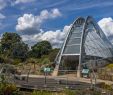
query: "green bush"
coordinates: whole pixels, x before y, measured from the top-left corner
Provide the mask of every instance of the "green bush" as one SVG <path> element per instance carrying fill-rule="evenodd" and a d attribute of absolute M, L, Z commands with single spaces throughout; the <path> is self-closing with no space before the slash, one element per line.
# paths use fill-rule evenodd
<path fill-rule="evenodd" d="M 22 62 L 21 59 L 14 59 L 13 61 L 13 65 L 17 65 Z"/>
<path fill-rule="evenodd" d="M 113 63 L 108 65 L 105 67 L 112 69 L 113 69 Z"/>
<path fill-rule="evenodd" d="M 71 90 L 67 89 L 66 88 L 64 92 L 65 94 L 66 95 L 77 95 L 76 92 L 76 91 Z"/>
<path fill-rule="evenodd" d="M 32 93 L 30 94 L 33 95 L 101 95 L 101 93 L 100 92 L 88 89 L 84 89 L 83 91 L 83 89 L 79 90 L 73 90 L 65 89 L 65 90 L 61 92 L 57 92 L 43 91 L 35 91 Z"/>
<path fill-rule="evenodd" d="M 30 95 L 53 95 L 52 92 L 44 91 L 35 91 Z"/>
<path fill-rule="evenodd" d="M 42 64 L 50 64 L 50 60 L 47 58 L 45 58 L 42 62 Z"/>
<path fill-rule="evenodd" d="M 0 83 L 0 95 L 20 95 L 19 91 L 14 84 L 10 84 L 6 83 L 8 84 Z"/>
<path fill-rule="evenodd" d="M 20 95 L 19 91 L 14 84 L 7 83 L 7 81 L 4 75 L 1 75 L 0 78 L 1 79 L 0 84 L 0 95 Z"/>
<path fill-rule="evenodd" d="M 103 81 L 102 83 L 98 85 L 99 87 L 104 89 L 107 90 L 113 91 L 112 85 L 105 84 Z"/>
<path fill-rule="evenodd" d="M 12 73 L 12 75 L 15 71 L 16 70 L 14 66 L 9 64 L 4 64 L 2 73 Z"/>

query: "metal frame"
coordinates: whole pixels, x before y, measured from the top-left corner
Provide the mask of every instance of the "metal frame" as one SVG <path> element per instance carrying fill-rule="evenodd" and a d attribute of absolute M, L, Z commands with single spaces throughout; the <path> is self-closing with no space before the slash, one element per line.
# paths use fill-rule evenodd
<path fill-rule="evenodd" d="M 85 33 L 85 30 L 88 18 L 87 16 L 87 20 L 86 18 L 83 28 L 81 37 L 80 50 L 79 63 L 77 73 L 77 77 L 81 77 L 81 71 L 80 68 L 81 70 L 82 58 L 83 46 L 84 43 L 83 42 L 85 35 L 84 37 Z"/>
<path fill-rule="evenodd" d="M 69 29 L 66 37 L 63 44 L 61 49 L 57 55 L 55 59 L 55 62 L 54 62 L 56 65 L 54 72 L 56 69 L 59 69 L 59 66 L 61 62 L 61 60 L 63 53 L 64 50 L 68 39 L 71 32 L 70 32 L 73 27 L 74 24 L 80 19 L 85 19 L 81 17 L 78 17 L 73 23 Z M 78 55 L 78 54 L 77 53 L 77 55 Z"/>
<path fill-rule="evenodd" d="M 66 45 L 68 39 L 71 32 L 70 32 L 73 26 L 76 22 L 77 21 L 82 18 L 82 19 L 84 18 L 80 17 L 76 19 L 71 26 L 68 32 L 65 40 L 63 46 L 61 50 L 60 55 L 58 62 L 59 65 L 61 61 L 62 54 Z"/>
<path fill-rule="evenodd" d="M 85 43 L 84 39 L 85 39 L 88 32 L 87 31 L 86 32 L 87 24 L 91 22 L 97 30 L 96 29 L 97 34 L 101 37 L 99 38 L 102 38 L 99 34 L 103 35 L 102 34 L 104 35 L 106 40 L 107 40 L 106 35 L 105 37 L 104 33 L 101 33 L 102 31 L 96 23 L 91 16 L 89 16 L 85 19 L 81 17 L 77 18 L 73 23 L 70 28 L 65 39 L 61 49 L 58 54 L 55 60 L 55 61 L 57 65 L 57 69 L 59 69 L 59 66 L 61 62 L 62 58 L 62 56 L 66 56 L 70 55 L 74 56 L 72 55 L 78 55 L 79 57 L 78 72 L 78 77 L 80 77 L 80 71 L 82 62 L 82 58 L 84 51 L 84 43 Z M 79 43 L 80 47 L 80 52 L 77 54 L 63 54 L 64 50 L 65 50 L 66 44 L 69 38 L 71 33 L 72 33 L 71 29 L 75 26 L 73 25 L 76 25 L 77 22 L 81 20 L 79 19 L 83 20 L 82 19 L 84 20 L 83 25 L 83 27 L 81 37 L 78 38 L 81 38 L 80 45 Z M 112 47 L 110 43 L 109 45 Z"/>

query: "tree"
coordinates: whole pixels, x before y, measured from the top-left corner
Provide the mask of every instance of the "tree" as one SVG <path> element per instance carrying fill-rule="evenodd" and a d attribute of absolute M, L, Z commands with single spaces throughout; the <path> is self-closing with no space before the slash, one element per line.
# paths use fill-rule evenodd
<path fill-rule="evenodd" d="M 21 59 L 22 60 L 26 58 L 28 50 L 28 45 L 25 44 L 22 40 L 20 36 L 21 35 L 19 35 L 16 33 L 6 33 L 8 32 L 4 33 L 1 39 L 0 46 L 0 52 L 2 53 L 0 53 L 2 57 L 3 55 L 4 59 L 12 59 L 10 58 L 16 59 L 14 58 Z"/>
<path fill-rule="evenodd" d="M 39 58 L 43 55 L 46 55 L 50 53 L 48 52 L 50 52 L 52 48 L 51 44 L 47 41 L 42 41 L 38 43 L 31 47 L 31 49 L 32 49 L 29 53 L 31 57 Z"/>
<path fill-rule="evenodd" d="M 12 53 L 11 51 L 11 57 L 15 59 L 20 59 L 24 61 L 27 57 L 28 49 L 29 51 L 28 45 L 22 42 L 17 42 L 19 43 L 16 43 L 12 45 L 13 47 L 11 49 Z"/>
<path fill-rule="evenodd" d="M 2 53 L 2 46 L 0 42 L 0 53 Z"/>
<path fill-rule="evenodd" d="M 1 40 L 2 52 L 6 51 L 11 49 L 13 44 L 19 42 L 21 42 L 21 38 L 18 34 L 14 33 L 6 33 L 8 32 L 4 33 Z"/>

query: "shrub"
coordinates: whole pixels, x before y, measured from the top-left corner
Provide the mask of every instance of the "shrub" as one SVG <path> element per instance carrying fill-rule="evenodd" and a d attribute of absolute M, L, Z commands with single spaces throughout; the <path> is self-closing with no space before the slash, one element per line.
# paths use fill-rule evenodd
<path fill-rule="evenodd" d="M 68 89 L 65 89 L 64 93 L 66 94 L 64 95 L 76 95 L 76 92 Z"/>
<path fill-rule="evenodd" d="M 113 69 L 113 63 L 108 65 L 105 67 L 112 69 Z"/>
<path fill-rule="evenodd" d="M 42 62 L 42 64 L 50 64 L 50 60 L 47 58 L 45 58 Z"/>
<path fill-rule="evenodd" d="M 35 91 L 30 95 L 53 95 L 52 92 L 44 91 Z"/>
<path fill-rule="evenodd" d="M 13 62 L 14 65 L 17 65 L 22 62 L 21 59 L 14 59 Z"/>
<path fill-rule="evenodd" d="M 103 82 L 97 86 L 99 86 L 99 87 L 104 89 L 107 90 L 113 91 L 113 89 L 111 85 L 106 84 Z"/>
<path fill-rule="evenodd" d="M 7 82 L 7 81 L 4 75 L 1 75 L 0 78 L 1 78 L 0 87 L 0 95 L 20 95 L 19 91 L 16 87 L 16 85 L 8 83 Z"/>

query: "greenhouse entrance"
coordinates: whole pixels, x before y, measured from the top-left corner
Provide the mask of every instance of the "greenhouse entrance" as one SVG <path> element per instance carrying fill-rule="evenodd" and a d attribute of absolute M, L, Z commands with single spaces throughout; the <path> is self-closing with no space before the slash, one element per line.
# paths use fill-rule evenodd
<path fill-rule="evenodd" d="M 63 56 L 60 67 L 59 66 L 59 71 L 62 72 L 66 71 L 64 72 L 68 73 L 76 73 L 78 68 L 79 62 L 78 58 L 79 60 L 79 56 Z"/>

